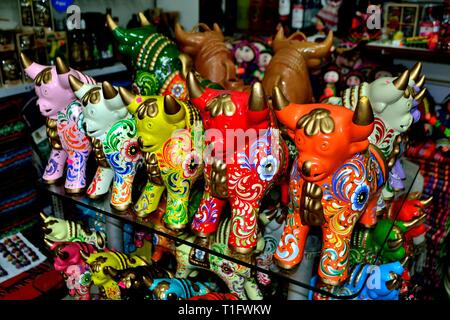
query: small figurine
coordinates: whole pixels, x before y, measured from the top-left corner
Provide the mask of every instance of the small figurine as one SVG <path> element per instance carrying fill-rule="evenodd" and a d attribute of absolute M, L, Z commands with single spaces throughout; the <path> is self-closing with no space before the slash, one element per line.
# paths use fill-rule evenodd
<path fill-rule="evenodd" d="M 154 300 L 184 300 L 190 298 L 194 296 L 201 296 L 211 292 L 212 290 L 208 286 L 208 284 L 204 284 L 199 282 L 194 282 L 190 280 L 186 279 L 170 278 L 163 278 L 159 279 L 154 279 L 151 284 L 149 288 L 152 293 Z"/>
<path fill-rule="evenodd" d="M 80 224 L 73 221 L 61 219 L 51 216 L 47 216 L 43 213 L 39 213 L 43 221 L 44 225 L 42 230 L 44 234 L 44 238 L 48 241 L 53 242 L 68 242 L 81 241 L 94 246 L 99 249 L 104 249 L 106 244 L 106 237 L 104 233 L 96 231 L 90 231 Z"/>
<path fill-rule="evenodd" d="M 21 53 L 21 59 L 26 74 L 34 81 L 36 94 L 38 98 L 37 103 L 43 116 L 47 118 L 46 123 L 48 135 L 52 149 L 43 177 L 44 182 L 51 184 L 56 182 L 63 176 L 65 163 L 67 162 L 67 169 L 65 185 L 66 192 L 72 194 L 81 193 L 87 184 L 85 174 L 88 157 L 91 151 L 91 146 L 88 138 L 82 127 L 82 108 L 72 91 L 69 84 L 69 74 L 84 83 L 95 84 L 94 80 L 80 72 L 67 67 L 59 56 L 56 61 L 56 66 L 44 66 L 30 60 L 25 54 Z"/>
<path fill-rule="evenodd" d="M 81 255 L 80 250 L 90 254 L 97 252 L 97 248 L 90 244 L 81 242 L 53 242 L 53 243 L 46 241 L 46 243 L 50 249 L 54 252 L 55 256 L 54 261 L 54 268 L 62 273 L 66 281 L 66 284 L 69 290 L 69 295 L 73 297 L 77 300 L 90 300 L 91 274 L 89 267 Z"/>
<path fill-rule="evenodd" d="M 325 40 L 320 43 L 310 42 L 306 41 L 306 37 L 302 32 L 297 32 L 286 38 L 282 27 L 279 30 L 273 41 L 272 46 L 274 55 L 270 63 L 267 67 L 264 78 L 262 82 L 265 92 L 271 93 L 276 84 L 281 88 L 288 100 L 294 103 L 311 103 L 313 100 L 313 93 L 308 70 L 317 68 L 321 65 L 321 60 L 329 54 L 333 43 L 333 33 L 329 32 Z"/>
<path fill-rule="evenodd" d="M 107 194 L 112 178 L 114 178 L 111 196 L 111 206 L 118 211 L 126 211 L 131 204 L 132 185 L 138 167 L 142 162 L 143 157 L 139 149 L 135 119 L 130 115 L 119 94 L 118 90 L 106 81 L 99 85 L 84 84 L 74 77 L 68 76 L 72 89 L 83 105 L 87 133 L 92 139 L 97 161 L 99 166 L 88 193 L 98 195 L 99 189 Z"/>
<path fill-rule="evenodd" d="M 198 235 L 206 237 L 216 231 L 222 211 L 226 203 L 230 202 L 232 215 L 229 239 L 229 245 L 239 253 L 249 253 L 255 248 L 257 239 L 257 220 L 260 202 L 268 190 L 276 183 L 280 182 L 287 165 L 287 148 L 279 133 L 270 114 L 264 91 L 260 83 L 254 83 L 250 93 L 246 92 L 210 89 L 202 87 L 194 74 L 190 72 L 187 78 L 188 87 L 192 103 L 199 111 L 206 131 L 205 144 L 205 191 L 201 202 L 192 224 L 192 228 Z M 238 139 L 236 147 L 234 139 Z"/>
<path fill-rule="evenodd" d="M 119 44 L 118 49 L 120 53 L 130 58 L 136 72 L 134 81 L 140 95 L 150 96 L 151 95 L 172 95 L 178 99 L 185 101 L 187 100 L 187 95 L 186 84 L 184 78 L 190 63 L 188 57 L 180 53 L 175 43 L 160 33 L 150 26 L 142 28 L 137 28 L 126 30 L 118 26 L 109 14 L 107 20 L 108 25 Z"/>
<path fill-rule="evenodd" d="M 168 228 L 177 231 L 183 230 L 190 221 L 188 205 L 190 190 L 193 184 L 202 173 L 203 169 L 202 154 L 202 139 L 194 139 L 194 134 L 201 138 L 202 132 L 202 126 L 197 112 L 190 104 L 178 100 L 170 95 L 164 96 L 136 96 L 124 88 L 120 88 L 119 92 L 130 113 L 135 117 L 139 146 L 144 155 L 148 177 L 147 184 L 134 208 L 135 214 L 143 218 L 157 209 L 162 193 L 167 189 L 167 203 L 164 221 Z"/>
<path fill-rule="evenodd" d="M 301 105 L 290 103 L 276 85 L 271 98 L 278 120 L 287 127 L 288 133 L 295 142 L 299 155 L 292 168 L 290 184 L 291 201 L 284 231 L 275 254 L 275 258 L 279 266 L 286 269 L 292 269 L 302 261 L 306 237 L 311 226 L 321 226 L 323 233 L 323 243 L 318 275 L 326 284 L 338 285 L 347 279 L 350 242 L 353 229 L 358 220 L 362 223 L 373 218 L 376 214 L 376 204 L 382 188 L 387 178 L 387 169 L 383 155 L 378 149 L 370 146 L 368 139 L 374 127 L 374 116 L 368 97 L 360 97 L 354 112 L 336 105 L 319 104 Z"/>
<path fill-rule="evenodd" d="M 193 67 L 197 70 L 201 77 L 220 85 L 225 89 L 234 90 L 242 90 L 245 84 L 237 78 L 236 69 L 233 59 L 232 54 L 226 46 L 224 36 L 219 26 L 215 23 L 212 30 L 206 25 L 201 23 L 197 26 L 205 31 L 203 32 L 197 32 L 193 31 L 189 32 L 184 31 L 178 22 L 175 26 L 175 31 L 176 39 L 181 49 L 181 51 L 190 56 L 194 62 Z"/>
<path fill-rule="evenodd" d="M 116 274 L 115 270 L 122 270 L 142 266 L 148 266 L 148 264 L 141 256 L 128 256 L 120 252 L 104 252 L 92 253 L 90 254 L 81 250 L 80 252 L 83 258 L 90 267 L 93 284 L 100 288 L 102 298 L 107 299 L 116 300 L 121 299 L 121 294 L 120 289 L 117 283 L 112 277 Z"/>
<path fill-rule="evenodd" d="M 128 269 L 121 270 L 117 270 L 110 266 L 108 268 L 108 273 L 119 286 L 121 293 L 121 300 L 143 300 L 152 298 L 152 294 L 149 289 L 154 279 L 165 278 L 172 278 L 174 274 L 154 264 L 146 266 L 140 266 Z"/>
<path fill-rule="evenodd" d="M 363 265 L 359 264 L 355 266 L 350 273 L 349 279 L 341 286 L 331 286 L 321 283 L 317 276 L 313 277 L 310 284 L 312 286 L 329 292 L 337 296 L 346 297 L 350 296 L 354 294 L 359 294 L 352 300 L 398 300 L 401 286 L 402 286 L 402 276 L 404 272 L 404 268 L 400 262 L 393 262 L 388 264 L 376 265 Z M 338 300 L 339 299 L 310 291 L 309 300 Z"/>

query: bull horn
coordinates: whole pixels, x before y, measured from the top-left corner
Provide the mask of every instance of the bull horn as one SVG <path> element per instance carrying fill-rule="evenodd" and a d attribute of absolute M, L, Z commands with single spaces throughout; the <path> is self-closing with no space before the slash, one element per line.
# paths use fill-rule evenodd
<path fill-rule="evenodd" d="M 102 90 L 104 99 L 112 99 L 117 96 L 118 92 L 108 81 L 103 81 L 102 84 Z"/>
<path fill-rule="evenodd" d="M 359 98 L 359 99 L 353 115 L 352 122 L 357 125 L 366 126 L 374 122 L 374 118 L 373 112 L 370 101 L 367 96 L 363 96 Z"/>
<path fill-rule="evenodd" d="M 114 278 L 118 276 L 119 272 L 114 268 L 110 266 L 107 266 L 103 268 L 104 273 L 109 275 Z"/>
<path fill-rule="evenodd" d="M 139 12 L 138 15 L 140 22 L 142 27 L 149 26 L 150 24 L 150 23 L 146 17 L 143 12 Z"/>
<path fill-rule="evenodd" d="M 147 288 L 150 288 L 152 286 L 153 282 L 154 281 L 146 276 L 143 276 L 142 278 L 143 282 Z"/>
<path fill-rule="evenodd" d="M 164 110 L 166 114 L 170 115 L 174 115 L 178 113 L 181 109 L 181 105 L 170 95 L 166 95 L 164 98 Z"/>
<path fill-rule="evenodd" d="M 214 31 L 220 33 L 222 33 L 222 31 L 220 27 L 217 23 L 214 23 L 213 26 Z"/>
<path fill-rule="evenodd" d="M 405 90 L 403 96 L 405 98 L 409 98 L 410 96 L 410 92 L 408 88 L 406 89 Z"/>
<path fill-rule="evenodd" d="M 420 198 L 421 194 L 420 192 L 411 192 L 408 196 L 408 200 L 416 200 Z"/>
<path fill-rule="evenodd" d="M 32 65 L 33 63 L 33 61 L 26 55 L 22 52 L 20 54 L 21 61 L 24 69 L 25 69 Z"/>
<path fill-rule="evenodd" d="M 290 103 L 287 98 L 286 98 L 282 92 L 282 90 L 276 85 L 275 87 L 274 85 L 272 96 L 272 103 L 275 109 L 277 110 L 281 110 L 290 104 Z"/>
<path fill-rule="evenodd" d="M 410 258 L 409 256 L 405 256 L 400 262 L 403 267 L 406 267 L 410 259 Z"/>
<path fill-rule="evenodd" d="M 50 248 L 53 246 L 54 242 L 48 239 L 44 238 L 44 243 Z"/>
<path fill-rule="evenodd" d="M 419 81 L 418 81 L 415 83 L 417 87 L 422 88 L 426 80 L 426 76 L 424 75 L 422 75 L 422 76 Z"/>
<path fill-rule="evenodd" d="M 399 90 L 403 91 L 407 89 L 410 75 L 410 71 L 409 70 L 405 70 L 400 77 L 396 78 L 393 82 L 394 86 Z"/>
<path fill-rule="evenodd" d="M 89 259 L 90 254 L 88 253 L 87 253 L 81 249 L 80 250 L 80 254 L 82 258 L 86 261 Z"/>
<path fill-rule="evenodd" d="M 129 105 L 135 100 L 135 95 L 130 91 L 125 88 L 121 87 L 119 87 L 119 93 L 121 97 L 123 102 L 128 106 Z"/>
<path fill-rule="evenodd" d="M 68 73 L 70 70 L 70 69 L 59 56 L 58 58 L 57 56 L 56 61 L 56 66 L 57 74 L 60 75 Z"/>
<path fill-rule="evenodd" d="M 278 31 L 275 36 L 274 41 L 280 41 L 285 40 L 284 30 L 283 27 L 279 27 L 281 28 L 278 28 Z"/>
<path fill-rule="evenodd" d="M 68 252 L 65 251 L 61 251 L 61 248 L 58 248 L 56 251 L 56 256 L 63 260 L 64 260 L 68 259 L 69 255 Z"/>
<path fill-rule="evenodd" d="M 424 88 L 413 98 L 419 103 L 421 103 L 425 96 L 427 90 L 428 89 Z"/>
<path fill-rule="evenodd" d="M 79 91 L 84 84 L 84 83 L 74 76 L 73 75 L 69 75 L 69 82 L 72 89 L 75 92 Z"/>
<path fill-rule="evenodd" d="M 249 109 L 252 111 L 262 111 L 267 105 L 266 106 L 265 95 L 264 90 L 262 84 L 259 82 L 257 82 L 252 85 L 251 92 L 249 100 Z"/>
<path fill-rule="evenodd" d="M 324 57 L 329 53 L 331 48 L 332 48 L 333 42 L 333 31 L 329 31 L 329 32 L 325 40 L 319 43 L 314 43 L 311 47 L 311 49 L 304 52 L 308 54 L 308 58 L 320 58 Z M 310 53 L 310 50 L 313 52 Z"/>
<path fill-rule="evenodd" d="M 45 220 L 49 217 L 47 215 L 42 212 L 40 212 L 40 216 L 42 220 Z"/>
<path fill-rule="evenodd" d="M 188 55 L 184 53 L 180 53 L 179 58 L 182 64 L 182 74 L 185 79 L 187 78 L 187 76 L 188 72 L 192 69 L 193 65 L 193 61 L 191 57 Z"/>
<path fill-rule="evenodd" d="M 107 24 L 111 31 L 115 30 L 118 26 L 117 24 L 111 16 L 111 15 L 108 14 L 106 17 L 106 20 Z"/>
<path fill-rule="evenodd" d="M 397 238 L 399 239 L 392 240 L 388 240 L 387 243 L 388 247 L 391 249 L 396 249 L 400 247 L 403 243 L 403 239 L 401 238 Z"/>
<path fill-rule="evenodd" d="M 195 99 L 198 98 L 203 95 L 204 89 L 199 82 L 196 76 L 191 72 L 189 72 L 187 76 L 187 85 L 191 99 Z"/>
<path fill-rule="evenodd" d="M 177 22 L 175 25 L 175 35 L 177 40 L 180 41 L 185 41 L 187 37 L 188 33 L 184 31 L 181 25 Z"/>
<path fill-rule="evenodd" d="M 422 64 L 421 62 L 417 62 L 413 67 L 410 72 L 410 77 L 408 78 L 416 82 L 418 79 L 421 73 L 422 69 Z"/>
<path fill-rule="evenodd" d="M 421 200 L 420 199 L 420 203 L 425 207 L 427 206 L 432 202 L 433 198 L 432 196 L 427 199 Z"/>
<path fill-rule="evenodd" d="M 409 230 L 425 222 L 426 218 L 426 214 L 423 214 L 418 217 L 408 222 L 403 222 L 403 226 L 408 230 Z"/>

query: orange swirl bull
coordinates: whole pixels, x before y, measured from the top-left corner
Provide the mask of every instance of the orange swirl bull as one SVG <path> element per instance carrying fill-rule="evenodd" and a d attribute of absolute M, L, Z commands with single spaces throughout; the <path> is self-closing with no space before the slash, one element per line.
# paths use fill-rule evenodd
<path fill-rule="evenodd" d="M 386 180 L 387 167 L 383 155 L 375 146 L 369 145 L 368 138 L 372 132 L 374 119 L 372 108 L 366 96 L 361 98 L 354 112 L 339 106 L 320 104 L 300 105 L 292 104 L 284 97 L 279 88 L 275 87 L 273 94 L 273 101 L 277 118 L 288 128 L 288 132 L 295 142 L 299 155 L 292 168 L 290 182 L 290 191 L 291 201 L 284 231 L 275 254 L 276 263 L 289 270 L 301 262 L 306 239 L 311 226 L 318 226 L 322 227 L 323 244 L 318 274 L 326 284 L 337 285 L 346 280 L 350 241 L 354 226 L 358 220 L 362 223 L 376 214 L 376 203 L 382 187 Z"/>

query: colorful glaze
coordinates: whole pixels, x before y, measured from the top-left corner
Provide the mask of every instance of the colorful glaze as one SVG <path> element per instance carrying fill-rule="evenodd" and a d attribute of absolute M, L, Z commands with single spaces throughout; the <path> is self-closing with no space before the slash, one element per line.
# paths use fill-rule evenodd
<path fill-rule="evenodd" d="M 241 300 L 260 300 L 263 298 L 250 268 L 195 248 L 186 244 L 182 244 L 176 247 L 176 254 L 177 266 L 176 277 L 186 279 L 192 273 L 201 269 L 205 269 L 210 270 L 220 277 L 228 287 L 231 293 L 236 294 Z M 254 261 L 254 255 L 242 255 L 231 250 L 228 245 L 228 239 L 231 227 L 231 220 L 228 217 L 220 222 L 217 233 L 206 238 L 190 236 L 184 240 L 194 243 L 219 253 L 250 263 Z M 263 249 L 264 245 L 264 240 L 260 236 L 259 247 L 254 253 L 255 255 Z"/>
<path fill-rule="evenodd" d="M 149 288 L 150 291 L 152 291 L 152 295 L 154 300 L 184 300 L 196 296 L 201 296 L 211 292 L 212 291 L 208 286 L 208 284 L 204 284 L 200 282 L 194 282 L 190 280 L 186 279 L 170 278 L 162 278 L 160 279 L 154 279 L 152 283 Z"/>
<path fill-rule="evenodd" d="M 202 28 L 203 32 L 195 31 L 185 32 L 178 22 L 175 26 L 175 35 L 182 52 L 188 55 L 192 58 L 194 68 L 203 78 L 218 84 L 226 89 L 233 90 L 240 90 L 244 89 L 244 83 L 238 79 L 231 51 L 226 47 L 225 38 L 219 26 L 215 23 L 212 30 L 206 25 L 202 23 L 198 24 L 198 28 Z"/>
<path fill-rule="evenodd" d="M 207 294 L 199 296 L 195 296 L 188 299 L 186 300 L 239 300 L 238 296 L 236 294 L 230 293 L 224 293 L 212 292 Z"/>
<path fill-rule="evenodd" d="M 279 85 L 285 95 L 292 103 L 313 103 L 313 94 L 309 74 L 309 70 L 319 67 L 323 58 L 329 54 L 333 43 L 333 33 L 330 31 L 325 40 L 320 43 L 310 42 L 306 41 L 306 36 L 300 32 L 296 32 L 286 39 L 283 28 L 280 28 L 272 43 L 274 55 L 266 69 L 264 78 L 262 82 L 264 89 L 267 93 L 272 93 L 274 86 Z"/>
<path fill-rule="evenodd" d="M 141 256 L 128 256 L 120 252 L 101 252 L 88 254 L 87 252 L 81 251 L 81 254 L 89 266 L 91 271 L 92 280 L 94 284 L 100 288 L 100 292 L 103 299 L 117 300 L 121 298 L 121 293 L 119 285 L 113 278 L 116 270 L 122 270 L 142 266 L 147 266 L 148 264 Z"/>
<path fill-rule="evenodd" d="M 67 163 L 67 169 L 65 187 L 66 193 L 81 193 L 86 186 L 86 179 L 85 174 L 87 159 L 91 150 L 91 146 L 82 126 L 83 122 L 81 107 L 70 87 L 68 78 L 71 75 L 84 83 L 96 83 L 93 79 L 76 70 L 67 67 L 58 56 L 56 66 L 44 66 L 32 61 L 22 53 L 21 58 L 25 73 L 34 81 L 36 94 L 38 98 L 37 103 L 43 116 L 47 118 L 47 132 L 52 148 L 51 154 L 42 179 L 48 183 L 54 183 L 63 176 L 65 163 Z"/>
<path fill-rule="evenodd" d="M 171 272 L 161 268 L 155 264 L 146 266 L 142 266 L 121 270 L 117 270 L 112 267 L 108 267 L 108 272 L 120 288 L 122 300 L 143 300 L 152 298 L 152 294 L 149 288 L 154 279 L 165 278 L 172 278 L 173 276 Z"/>
<path fill-rule="evenodd" d="M 167 189 L 167 199 L 166 212 L 164 216 L 164 221 L 168 228 L 177 231 L 183 230 L 190 221 L 188 205 L 191 188 L 193 184 L 202 173 L 203 165 L 201 157 L 202 151 L 202 128 L 197 111 L 187 103 L 177 100 L 170 95 L 164 96 L 135 96 L 124 88 L 119 88 L 120 94 L 129 111 L 133 114 L 136 122 L 139 146 L 144 155 L 147 168 L 148 181 L 139 199 L 134 208 L 135 214 L 143 218 L 157 209 L 163 191 Z"/>
<path fill-rule="evenodd" d="M 112 31 L 113 35 L 119 44 L 118 49 L 121 54 L 131 59 L 131 62 L 135 69 L 135 85 L 140 95 L 150 96 L 153 95 L 172 95 L 178 99 L 185 101 L 188 97 L 183 71 L 186 67 L 184 58 L 180 58 L 180 53 L 175 43 L 160 33 L 157 33 L 154 27 L 150 26 L 125 30 L 117 25 L 113 20 L 109 14 L 107 20 L 109 26 Z"/>
<path fill-rule="evenodd" d="M 78 241 L 87 243 L 92 245 L 99 249 L 105 248 L 106 242 L 106 237 L 104 233 L 87 229 L 82 225 L 73 221 L 61 219 L 51 216 L 47 216 L 42 213 L 40 215 L 44 225 L 42 230 L 44 234 L 44 239 L 50 242 L 73 242 Z"/>
<path fill-rule="evenodd" d="M 113 177 L 111 200 L 111 206 L 118 211 L 126 211 L 131 204 L 132 186 L 138 165 L 141 165 L 143 158 L 138 145 L 136 124 L 133 118 L 129 113 L 120 96 L 116 88 L 107 82 L 103 82 L 102 85 L 93 85 L 83 84 L 71 77 L 70 81 L 72 88 L 77 96 L 83 104 L 85 112 L 84 117 L 87 131 L 95 141 L 94 145 L 102 151 L 98 155 L 97 159 L 101 158 L 99 165 L 104 168 L 101 172 L 107 170 L 112 172 L 112 177 L 108 180 L 102 179 L 101 175 L 98 179 L 94 178 L 93 184 L 97 186 L 101 182 L 108 183 L 108 189 Z"/>
<path fill-rule="evenodd" d="M 263 89 L 260 83 L 253 84 L 251 93 L 246 92 L 219 90 L 202 87 L 193 73 L 189 73 L 187 81 L 192 103 L 199 110 L 206 132 L 205 141 L 205 191 L 197 213 L 194 217 L 192 228 L 196 233 L 204 237 L 214 233 L 217 229 L 222 211 L 226 203 L 230 203 L 232 215 L 229 244 L 236 251 L 242 253 L 249 253 L 255 248 L 257 239 L 257 224 L 260 201 L 273 185 L 282 177 L 287 165 L 287 148 L 274 124 L 270 114 Z"/>
<path fill-rule="evenodd" d="M 55 256 L 54 261 L 54 268 L 62 273 L 65 279 L 69 294 L 77 300 L 90 300 L 91 276 L 90 269 L 86 262 L 81 255 L 80 250 L 81 250 L 90 254 L 97 252 L 97 248 L 89 244 L 81 242 L 56 242 L 54 243 L 48 243 L 49 248 L 53 251 Z"/>
<path fill-rule="evenodd" d="M 306 238 L 311 226 L 321 226 L 323 244 L 318 273 L 324 283 L 338 285 L 346 280 L 348 271 L 348 258 L 352 233 L 356 223 L 369 224 L 376 219 L 376 204 L 387 177 L 387 167 L 382 153 L 375 147 L 369 144 L 368 137 L 372 132 L 374 124 L 373 112 L 369 100 L 365 97 L 361 98 L 354 112 L 340 106 L 320 104 L 300 105 L 290 103 L 283 95 L 279 88 L 275 87 L 273 94 L 273 102 L 278 120 L 287 127 L 288 133 L 295 142 L 300 154 L 292 167 L 290 185 L 291 201 L 284 231 L 275 254 L 276 261 L 282 268 L 291 269 L 298 265 L 302 260 Z"/>
<path fill-rule="evenodd" d="M 391 262 L 393 263 L 383 264 L 378 266 L 372 265 L 357 265 L 351 270 L 349 279 L 343 286 L 331 286 L 321 283 L 317 276 L 312 278 L 310 285 L 329 292 L 338 296 L 349 296 L 353 294 L 360 293 L 353 300 L 399 300 L 400 288 L 402 284 L 402 277 L 404 269 L 400 262 Z M 334 298 L 310 291 L 309 300 L 339 300 Z"/>

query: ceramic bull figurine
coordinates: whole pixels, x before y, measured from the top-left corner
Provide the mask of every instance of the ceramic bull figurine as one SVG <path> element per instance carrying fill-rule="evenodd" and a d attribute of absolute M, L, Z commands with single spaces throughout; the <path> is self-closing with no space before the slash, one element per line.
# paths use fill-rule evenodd
<path fill-rule="evenodd" d="M 203 23 L 198 24 L 198 28 L 203 30 L 203 32 L 195 32 L 194 30 L 186 33 L 178 22 L 175 26 L 175 34 L 178 45 L 179 44 L 181 51 L 190 56 L 193 61 L 193 66 L 200 76 L 213 82 L 218 84 L 226 89 L 233 90 L 242 90 L 244 87 L 244 83 L 238 79 L 232 53 L 226 46 L 224 36 L 219 26 L 215 23 L 212 30 L 207 25 Z"/>
<path fill-rule="evenodd" d="M 344 297 L 359 293 L 353 300 L 398 300 L 402 283 L 402 275 L 405 269 L 399 261 L 386 264 L 379 265 L 357 265 L 352 268 L 349 279 L 340 287 L 326 285 L 320 282 L 316 275 L 311 281 L 311 286 L 327 291 L 335 295 Z M 310 291 L 309 300 L 339 300 L 336 298 L 332 297 Z"/>
<path fill-rule="evenodd" d="M 54 261 L 54 268 L 62 273 L 65 279 L 69 291 L 69 295 L 73 297 L 77 300 L 90 300 L 91 278 L 91 273 L 88 265 L 81 255 L 80 250 L 81 250 L 89 254 L 98 252 L 96 246 L 81 242 L 51 242 L 45 241 L 49 248 L 53 251 L 55 256 Z"/>
<path fill-rule="evenodd" d="M 100 288 L 100 292 L 103 299 L 117 300 L 121 298 L 121 293 L 117 282 L 112 277 L 117 273 L 114 271 L 143 266 L 148 266 L 148 262 L 143 258 L 139 256 L 128 256 L 120 252 L 104 252 L 92 253 L 90 254 L 81 250 L 80 252 L 83 258 L 90 267 L 92 280 L 94 284 Z"/>
<path fill-rule="evenodd" d="M 348 269 L 348 257 L 353 229 L 358 220 L 362 223 L 376 215 L 376 204 L 387 177 L 387 168 L 384 157 L 379 149 L 369 143 L 368 138 L 373 131 L 374 121 L 373 112 L 368 97 L 361 97 L 354 111 L 334 105 L 319 104 L 301 105 L 290 103 L 276 85 L 272 96 L 272 100 L 278 120 L 287 127 L 288 133 L 295 142 L 299 155 L 292 168 L 290 182 L 291 201 L 284 231 L 275 254 L 275 258 L 280 267 L 287 269 L 295 268 L 301 261 L 303 256 L 306 238 L 311 226 L 320 226 L 322 230 L 322 239 L 323 243 L 318 273 L 324 283 L 337 286 L 347 279 Z"/>
<path fill-rule="evenodd" d="M 156 32 L 155 28 L 150 26 L 125 30 L 117 25 L 109 14 L 107 20 L 108 25 L 119 44 L 118 49 L 121 54 L 131 59 L 131 63 L 135 69 L 135 77 L 134 81 L 135 87 L 140 95 L 150 96 L 151 95 L 172 95 L 178 99 L 185 101 L 187 98 L 186 84 L 184 78 L 186 75 L 186 68 L 188 68 L 189 60 L 187 56 L 180 53 L 175 43 L 163 35 Z M 144 16 L 140 13 L 141 21 Z"/>
<path fill-rule="evenodd" d="M 278 180 L 282 178 L 287 166 L 287 148 L 278 131 L 270 114 L 263 89 L 260 83 L 254 83 L 250 93 L 246 92 L 219 90 L 202 87 L 194 74 L 190 72 L 187 78 L 188 87 L 192 103 L 199 110 L 206 132 L 205 141 L 205 191 L 197 213 L 194 217 L 192 228 L 198 235 L 205 237 L 216 231 L 222 211 L 226 203 L 230 202 L 232 215 L 231 222 L 231 232 L 228 239 L 230 246 L 239 253 L 249 253 L 255 248 L 258 230 L 257 226 L 259 206 L 263 197 Z"/>
<path fill-rule="evenodd" d="M 208 283 L 194 282 L 190 280 L 186 279 L 170 278 L 163 278 L 159 279 L 154 279 L 148 289 L 152 292 L 152 296 L 154 300 L 184 300 L 196 296 L 201 296 L 212 292 L 212 290 Z"/>
<path fill-rule="evenodd" d="M 231 293 L 236 294 L 241 300 L 260 300 L 263 298 L 251 269 L 242 265 L 195 248 L 185 244 L 181 244 L 176 247 L 177 270 L 176 277 L 181 278 L 186 278 L 192 273 L 201 269 L 205 269 L 210 270 L 220 277 L 228 287 Z M 242 255 L 235 252 L 228 247 L 228 238 L 230 233 L 231 223 L 231 219 L 227 218 L 220 222 L 216 234 L 205 238 L 190 236 L 184 240 L 197 244 L 227 256 L 233 257 L 250 264 L 254 259 L 263 249 L 265 245 L 263 236 L 259 237 L 257 249 L 253 253 L 253 255 Z M 268 223 L 276 216 L 274 215 L 265 217 L 265 214 L 261 214 L 261 221 Z"/>
<path fill-rule="evenodd" d="M 278 32 L 273 41 L 272 46 L 274 55 L 265 72 L 265 75 L 262 82 L 265 92 L 271 94 L 275 85 L 279 86 L 289 101 L 300 104 L 313 102 L 313 95 L 312 88 L 309 76 L 309 71 L 319 67 L 323 58 L 329 54 L 333 43 L 333 33 L 330 31 L 325 40 L 320 43 L 310 42 L 306 41 L 306 37 L 302 32 L 297 32 L 286 38 L 284 34 L 283 28 L 279 28 Z"/>
<path fill-rule="evenodd" d="M 79 223 L 50 216 L 46 216 L 44 213 L 40 213 L 40 215 L 44 225 L 42 229 L 44 235 L 44 239 L 50 242 L 71 242 L 78 241 L 87 243 L 92 245 L 99 249 L 104 249 L 106 245 L 106 235 L 102 232 L 89 230 Z"/>
<path fill-rule="evenodd" d="M 139 147 L 144 154 L 148 177 L 147 184 L 134 208 L 135 214 L 143 218 L 157 209 L 163 191 L 167 189 L 167 199 L 166 212 L 164 216 L 164 221 L 168 228 L 177 231 L 183 230 L 190 221 L 188 206 L 190 191 L 193 184 L 202 173 L 203 167 L 202 156 L 202 138 L 197 139 L 193 136 L 202 137 L 202 128 L 197 111 L 187 103 L 180 101 L 170 95 L 164 96 L 136 96 L 124 88 L 120 88 L 119 92 L 130 113 L 134 115 L 137 127 Z"/>
<path fill-rule="evenodd" d="M 84 83 L 96 83 L 93 79 L 76 70 L 67 67 L 59 56 L 56 61 L 56 66 L 44 66 L 30 60 L 25 54 L 21 53 L 21 59 L 25 73 L 34 81 L 36 94 L 38 98 L 37 103 L 43 116 L 46 117 L 47 134 L 49 138 L 52 149 L 43 177 L 44 182 L 51 184 L 57 182 L 63 175 L 66 162 L 67 170 L 65 184 L 66 193 L 74 194 L 83 192 L 86 185 L 85 171 L 88 157 L 92 149 L 89 140 L 82 127 L 82 111 L 81 106 L 70 87 L 68 78 L 70 74 Z"/>
<path fill-rule="evenodd" d="M 383 153 L 387 160 L 389 170 L 391 170 L 389 180 L 383 192 L 384 197 L 387 201 L 393 198 L 393 191 L 403 189 L 403 184 L 401 180 L 405 175 L 399 159 L 403 150 L 402 143 L 405 139 L 404 134 L 412 124 L 420 119 L 420 113 L 417 108 L 424 98 L 426 93 L 425 82 L 425 76 L 421 75 L 422 63 L 418 63 L 410 70 L 406 70 L 398 77 L 383 77 L 376 80 L 371 83 L 362 83 L 361 85 L 355 86 L 344 91 L 342 98 L 331 98 L 329 102 L 335 104 L 341 104 L 353 111 L 360 96 L 367 96 L 373 108 L 375 117 L 374 130 L 369 138 L 370 143 L 376 145 Z"/>
<path fill-rule="evenodd" d="M 167 278 L 172 278 L 174 274 L 164 269 L 159 267 L 155 264 L 147 266 L 141 266 L 133 268 L 121 270 L 117 270 L 110 266 L 108 268 L 108 273 L 119 286 L 121 293 L 121 300 L 137 300 L 152 299 L 152 294 L 149 289 L 154 279 Z"/>
<path fill-rule="evenodd" d="M 138 145 L 136 124 L 134 118 L 130 115 L 119 94 L 117 89 L 107 82 L 103 82 L 102 85 L 94 85 L 84 84 L 74 77 L 70 76 L 70 84 L 75 94 L 81 101 L 84 109 L 84 117 L 87 133 L 92 139 L 99 166 L 91 187 L 98 189 L 97 185 L 102 185 L 107 193 L 113 177 L 111 200 L 111 206 L 118 211 L 126 211 L 131 204 L 132 186 L 136 172 L 143 159 Z"/>

